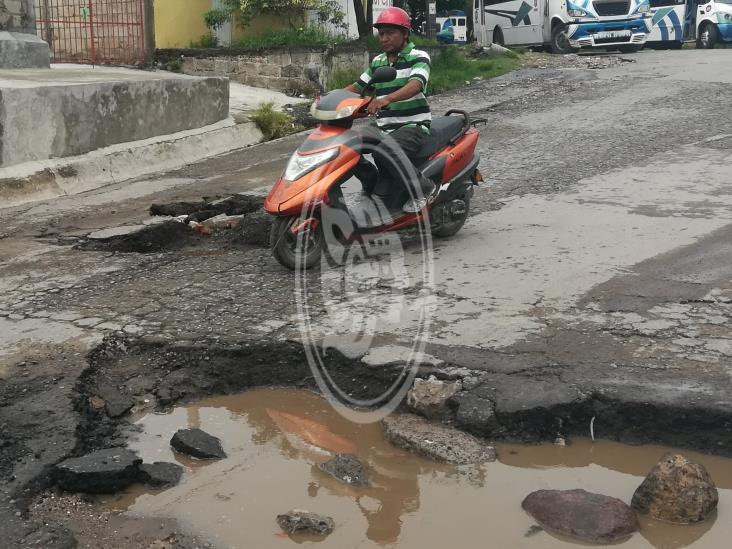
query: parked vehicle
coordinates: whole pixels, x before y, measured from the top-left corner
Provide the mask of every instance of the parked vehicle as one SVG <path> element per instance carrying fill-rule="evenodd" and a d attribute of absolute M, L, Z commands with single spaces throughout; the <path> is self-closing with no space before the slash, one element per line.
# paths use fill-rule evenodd
<path fill-rule="evenodd" d="M 485 46 L 491 43 L 506 46 L 547 46 L 555 53 L 570 53 L 584 47 L 614 49 L 626 53 L 636 52 L 646 43 L 651 27 L 650 0 L 474 0 L 474 28 L 477 41 Z"/>
<path fill-rule="evenodd" d="M 311 110 L 312 115 L 321 122 L 291 157 L 283 173 L 265 200 L 263 209 L 276 217 L 271 231 L 270 244 L 273 256 L 283 265 L 291 269 L 314 267 L 331 243 L 347 246 L 386 232 L 414 226 L 427 226 L 434 236 L 445 237 L 453 235 L 459 231 L 468 217 L 473 188 L 482 178 L 477 168 L 479 160 L 475 150 L 479 134 L 465 111 L 449 110 L 445 116 L 434 116 L 430 128 L 430 138 L 414 167 L 437 184 L 425 207 L 417 213 L 405 213 L 401 208 L 410 197 L 406 181 L 392 182 L 374 178 L 377 167 L 365 160 L 360 135 L 352 129 L 353 120 L 367 116 L 366 109 L 372 98 L 363 94 L 372 88 L 368 86 L 361 94 L 340 90 L 335 90 L 317 99 Z M 397 76 L 394 67 L 381 67 L 375 70 L 371 84 L 391 81 Z M 371 177 L 364 181 L 364 163 L 371 167 Z M 347 223 L 333 223 L 334 219 L 345 219 Z"/>
<path fill-rule="evenodd" d="M 697 48 L 710 49 L 723 42 L 728 43 L 732 42 L 732 0 L 693 0 L 694 7 L 689 9 L 689 32 L 688 39 L 696 41 Z"/>
<path fill-rule="evenodd" d="M 678 49 L 682 47 L 688 33 L 687 12 L 687 4 L 692 4 L 692 0 L 650 0 L 652 20 L 652 27 L 647 42 L 647 46 L 658 49 L 668 48 L 673 49 Z M 691 11 L 695 11 L 692 6 Z"/>
<path fill-rule="evenodd" d="M 439 41 L 447 43 L 463 44 L 467 44 L 467 16 L 462 10 L 453 10 L 448 12 L 447 16 L 440 16 L 436 17 L 436 22 L 438 29 L 436 37 Z M 447 38 L 446 33 L 452 34 L 452 39 L 450 42 Z"/>

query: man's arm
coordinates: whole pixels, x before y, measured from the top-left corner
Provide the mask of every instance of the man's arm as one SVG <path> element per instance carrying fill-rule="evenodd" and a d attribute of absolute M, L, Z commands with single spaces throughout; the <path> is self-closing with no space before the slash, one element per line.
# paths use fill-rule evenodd
<path fill-rule="evenodd" d="M 421 91 L 422 91 L 423 85 L 422 80 L 414 79 L 409 81 L 404 86 L 393 92 L 385 96 L 374 99 L 368 106 L 367 111 L 370 114 L 375 114 L 381 109 L 388 107 L 391 103 L 409 99 Z"/>

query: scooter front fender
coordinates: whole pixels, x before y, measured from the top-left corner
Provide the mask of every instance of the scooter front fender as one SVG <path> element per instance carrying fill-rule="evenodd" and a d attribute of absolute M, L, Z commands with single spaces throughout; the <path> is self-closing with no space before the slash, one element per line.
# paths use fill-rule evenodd
<path fill-rule="evenodd" d="M 360 156 L 356 151 L 342 145 L 339 155 L 332 161 L 295 181 L 279 179 L 264 202 L 264 210 L 273 215 L 295 215 L 319 201 L 327 203 L 329 190 L 347 176 L 357 165 Z"/>

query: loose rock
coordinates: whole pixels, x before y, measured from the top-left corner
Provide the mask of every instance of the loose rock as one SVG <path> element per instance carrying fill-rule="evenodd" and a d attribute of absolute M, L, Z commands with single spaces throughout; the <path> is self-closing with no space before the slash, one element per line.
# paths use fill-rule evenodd
<path fill-rule="evenodd" d="M 111 418 L 117 418 L 127 413 L 134 406 L 134 400 L 129 396 L 124 394 L 114 387 L 109 385 L 103 385 L 98 388 L 99 397 L 104 400 L 104 405 L 107 415 Z"/>
<path fill-rule="evenodd" d="M 143 464 L 139 466 L 140 474 L 140 481 L 153 487 L 159 487 L 176 485 L 180 480 L 183 471 L 182 467 L 174 463 L 162 462 L 155 462 L 151 464 Z"/>
<path fill-rule="evenodd" d="M 268 246 L 270 232 L 273 222 L 273 217 L 263 211 L 257 211 L 244 217 L 240 224 L 242 240 L 247 244 L 259 246 Z"/>
<path fill-rule="evenodd" d="M 56 465 L 54 472 L 56 482 L 63 490 L 90 493 L 112 493 L 122 489 L 136 481 L 139 475 L 138 466 L 143 462 L 135 453 L 129 450 L 120 448 L 112 448 L 94 452 L 82 457 L 68 459 Z"/>
<path fill-rule="evenodd" d="M 653 518 L 673 523 L 688 524 L 703 521 L 716 509 L 718 502 L 718 492 L 709 474 L 703 465 L 690 461 L 681 455 L 667 454 L 657 463 L 634 493 L 631 504 L 639 513 L 648 514 Z"/>
<path fill-rule="evenodd" d="M 489 399 L 467 393 L 453 397 L 452 402 L 457 405 L 455 416 L 457 426 L 468 431 L 484 435 L 489 435 L 496 432 L 500 429 L 500 425 L 496 416 L 494 403 Z"/>
<path fill-rule="evenodd" d="M 384 419 L 387 440 L 396 446 L 421 455 L 437 461 L 456 464 L 465 464 L 496 461 L 496 453 L 494 448 L 486 445 L 476 438 L 466 433 L 431 422 L 412 414 L 393 414 Z"/>
<path fill-rule="evenodd" d="M 353 454 L 336 454 L 332 459 L 317 466 L 322 470 L 335 478 L 345 483 L 357 486 L 368 486 L 369 484 L 363 465 Z"/>
<path fill-rule="evenodd" d="M 182 429 L 177 431 L 171 439 L 170 444 L 175 450 L 199 459 L 210 459 L 223 458 L 227 457 L 221 445 L 219 439 L 199 429 Z"/>
<path fill-rule="evenodd" d="M 278 515 L 276 520 L 278 524 L 283 530 L 289 534 L 300 532 L 308 532 L 321 535 L 326 535 L 331 533 L 335 527 L 335 523 L 331 517 L 320 515 L 304 510 L 295 509 L 283 514 Z"/>
<path fill-rule="evenodd" d="M 590 493 L 580 489 L 574 490 L 539 490 L 528 495 L 522 503 L 522 507 L 544 528 L 591 543 L 611 543 L 623 540 L 639 529 L 639 525 L 636 515 L 630 507 L 618 499 L 598 494 Z"/>
<path fill-rule="evenodd" d="M 448 415 L 450 411 L 446 404 L 448 400 L 462 389 L 460 381 L 454 382 L 447 382 L 436 379 L 435 376 L 431 376 L 426 380 L 417 378 L 407 395 L 407 405 L 419 413 L 430 419 L 439 418 Z"/>

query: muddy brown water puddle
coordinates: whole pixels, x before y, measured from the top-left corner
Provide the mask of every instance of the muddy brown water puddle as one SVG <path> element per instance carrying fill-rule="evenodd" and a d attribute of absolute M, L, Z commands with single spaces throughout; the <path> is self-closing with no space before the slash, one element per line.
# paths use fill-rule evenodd
<path fill-rule="evenodd" d="M 104 501 L 105 507 L 127 510 L 132 516 L 177 518 L 181 526 L 207 538 L 219 548 L 285 548 L 295 543 L 337 549 L 394 546 L 401 548 L 562 548 L 581 545 L 531 527 L 535 522 L 521 510 L 521 500 L 533 490 L 579 488 L 616 497 L 629 504 L 633 491 L 668 448 L 657 446 L 632 447 L 604 441 L 574 440 L 566 447 L 551 445 L 530 446 L 503 444 L 497 446 L 499 462 L 458 468 L 425 460 L 395 448 L 385 441 L 381 425 L 355 425 L 337 414 L 322 398 L 308 392 L 282 389 L 260 389 L 237 395 L 206 400 L 163 414 L 151 414 L 138 421 L 144 432 L 130 446 L 146 461 L 174 461 L 186 467 L 180 485 L 155 493 L 138 487 Z M 729 548 L 732 529 L 732 460 L 685 451 L 681 453 L 706 465 L 720 492 L 718 514 L 699 526 L 675 526 L 641 518 L 641 531 L 621 545 L 625 548 Z M 176 429 L 198 427 L 220 438 L 229 458 L 208 462 L 188 460 L 172 451 L 168 442 Z M 289 538 L 278 528 L 274 517 L 296 507 L 334 517 L 337 529 L 323 540 L 308 537 Z M 354 452 L 367 466 L 372 486 L 363 490 L 345 486 L 319 470 L 315 464 L 328 460 L 332 452 Z"/>

